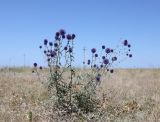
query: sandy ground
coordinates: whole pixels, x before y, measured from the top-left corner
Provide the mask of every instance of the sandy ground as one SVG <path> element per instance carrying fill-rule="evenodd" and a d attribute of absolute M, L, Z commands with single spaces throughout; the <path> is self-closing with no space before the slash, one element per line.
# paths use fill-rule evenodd
<path fill-rule="evenodd" d="M 104 77 L 100 86 L 98 90 L 98 94 L 103 94 L 105 97 L 105 104 L 104 106 L 108 108 L 112 106 L 112 108 L 116 108 L 116 110 L 120 109 L 116 117 L 115 114 L 108 116 L 108 121 L 107 118 L 98 121 L 107 122 L 109 121 L 114 122 L 160 122 L 160 69 L 117 69 L 113 74 L 109 74 Z M 46 85 L 47 80 L 44 76 L 44 74 L 40 76 L 42 81 L 40 81 L 36 74 L 31 73 L 31 69 L 23 70 L 11 69 L 13 70 L 1 69 L 0 72 L 0 122 L 29 122 L 28 116 L 31 111 L 33 115 L 32 120 L 34 122 L 55 122 L 59 120 L 54 116 L 54 112 L 51 108 L 51 101 L 48 100 L 52 97 L 47 90 Z"/>

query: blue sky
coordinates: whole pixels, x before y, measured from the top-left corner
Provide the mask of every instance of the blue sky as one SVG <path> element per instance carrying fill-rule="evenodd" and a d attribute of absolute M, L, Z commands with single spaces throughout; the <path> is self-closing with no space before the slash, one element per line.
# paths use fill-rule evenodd
<path fill-rule="evenodd" d="M 82 65 L 83 58 L 83 47 L 86 47 L 87 51 L 88 51 L 87 56 L 88 56 L 90 52 L 90 48 L 94 47 L 98 48 L 103 44 L 114 48 L 120 40 L 127 39 L 132 45 L 133 59 L 124 61 L 118 66 L 125 67 L 160 67 L 160 1 L 158 0 L 0 0 L 0 66 L 23 66 L 24 62 L 24 53 L 26 56 L 26 65 L 31 66 L 33 62 L 37 62 L 44 65 L 44 61 L 42 53 L 39 49 L 39 45 L 43 43 L 43 39 L 47 38 L 48 40 L 53 41 L 55 32 L 63 27 L 68 33 L 76 33 L 75 48 L 76 52 L 75 53 L 76 58 L 75 62 L 77 66 Z"/>

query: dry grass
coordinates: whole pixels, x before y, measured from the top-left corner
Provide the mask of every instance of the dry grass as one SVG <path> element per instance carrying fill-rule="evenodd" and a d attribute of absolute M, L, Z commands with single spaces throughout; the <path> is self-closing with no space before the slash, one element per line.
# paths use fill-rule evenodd
<path fill-rule="evenodd" d="M 105 116 L 98 120 L 104 122 L 108 121 L 115 122 L 160 122 L 160 69 L 117 69 L 114 74 L 108 74 L 103 80 L 103 82 L 98 90 L 99 97 L 103 99 L 100 107 L 106 112 Z M 32 122 L 51 122 L 62 121 L 57 117 L 55 112 L 52 107 L 54 99 L 51 95 L 47 90 L 46 85 L 47 79 L 42 76 L 43 82 L 40 82 L 35 74 L 32 74 L 30 69 L 26 69 L 22 70 L 16 69 L 9 70 L 5 69 L 1 69 L 0 72 L 0 122 L 29 122 L 28 116 L 31 111 L 33 115 Z M 80 121 L 79 119 L 74 121 Z M 103 96 L 100 95 L 102 92 Z"/>

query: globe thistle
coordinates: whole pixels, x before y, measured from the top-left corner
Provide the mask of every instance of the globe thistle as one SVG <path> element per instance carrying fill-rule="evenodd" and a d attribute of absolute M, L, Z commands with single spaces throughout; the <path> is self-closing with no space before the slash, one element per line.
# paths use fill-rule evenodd
<path fill-rule="evenodd" d="M 132 54 L 129 54 L 130 59 L 132 56 Z"/>
<path fill-rule="evenodd" d="M 128 48 L 132 47 L 130 46 L 132 45 L 128 44 Z"/>
<path fill-rule="evenodd" d="M 36 67 L 37 67 L 37 63 L 34 63 L 33 66 Z"/>
<path fill-rule="evenodd" d="M 55 36 L 59 37 L 60 33 L 58 32 L 56 32 Z"/>
<path fill-rule="evenodd" d="M 109 60 L 108 59 L 104 59 L 103 62 L 106 66 L 109 62 Z"/>
<path fill-rule="evenodd" d="M 66 45 L 64 48 L 64 49 L 66 52 L 68 48 L 67 47 Z"/>
<path fill-rule="evenodd" d="M 103 61 L 106 57 L 104 56 L 102 56 Z"/>
<path fill-rule="evenodd" d="M 39 69 L 42 70 L 42 66 L 40 66 Z"/>
<path fill-rule="evenodd" d="M 51 54 L 47 54 L 47 57 L 51 56 Z"/>
<path fill-rule="evenodd" d="M 65 35 L 62 35 L 62 39 L 65 39 Z"/>
<path fill-rule="evenodd" d="M 59 32 L 61 36 L 62 34 L 62 36 L 66 34 L 64 33 L 66 33 L 64 29 L 61 29 Z"/>
<path fill-rule="evenodd" d="M 73 49 L 72 51 L 72 48 L 69 48 L 69 53 L 72 53 Z"/>
<path fill-rule="evenodd" d="M 95 57 L 98 57 L 98 54 L 95 54 Z"/>
<path fill-rule="evenodd" d="M 56 56 L 56 52 L 54 51 L 51 52 L 51 57 L 55 57 Z"/>
<path fill-rule="evenodd" d="M 57 36 L 55 36 L 55 40 L 59 40 L 59 37 Z"/>
<path fill-rule="evenodd" d="M 91 50 L 92 53 L 95 53 L 97 51 L 95 50 L 97 49 L 93 48 Z"/>
<path fill-rule="evenodd" d="M 41 49 L 42 47 L 40 44 L 39 48 Z"/>
<path fill-rule="evenodd" d="M 97 82 L 100 82 L 101 78 L 101 76 L 102 75 L 98 74 L 95 79 L 96 79 Z"/>
<path fill-rule="evenodd" d="M 111 68 L 110 73 L 113 73 L 115 71 L 112 69 Z"/>
<path fill-rule="evenodd" d="M 110 52 L 113 53 L 113 49 L 110 49 Z"/>
<path fill-rule="evenodd" d="M 48 43 L 50 44 L 48 45 L 53 46 L 53 43 L 51 42 Z"/>
<path fill-rule="evenodd" d="M 95 64 L 92 66 L 95 68 L 98 66 Z"/>
<path fill-rule="evenodd" d="M 123 43 L 125 47 L 126 46 L 128 45 L 128 41 L 126 40 L 125 39 Z"/>
<path fill-rule="evenodd" d="M 101 64 L 100 67 L 103 68 L 103 64 Z"/>
<path fill-rule="evenodd" d="M 50 62 L 50 58 L 48 58 L 47 61 Z"/>
<path fill-rule="evenodd" d="M 69 40 L 73 39 L 71 38 L 73 37 L 69 34 L 65 37 Z"/>
<path fill-rule="evenodd" d="M 72 40 L 75 39 L 75 34 L 72 34 Z"/>
<path fill-rule="evenodd" d="M 102 49 L 105 49 L 105 45 L 102 45 Z"/>
<path fill-rule="evenodd" d="M 54 47 L 58 47 L 58 43 L 54 43 Z"/>
<path fill-rule="evenodd" d="M 59 50 L 56 48 L 53 50 L 56 52 Z"/>
<path fill-rule="evenodd" d="M 91 62 L 89 59 L 87 63 L 89 66 Z"/>
<path fill-rule="evenodd" d="M 44 45 L 47 45 L 48 41 L 47 39 L 44 39 Z"/>
<path fill-rule="evenodd" d="M 112 57 L 112 61 L 116 61 L 117 59 L 116 55 L 115 57 Z"/>
<path fill-rule="evenodd" d="M 46 52 L 48 51 L 44 50 L 44 54 L 48 53 Z"/>
<path fill-rule="evenodd" d="M 111 51 L 110 48 L 106 48 L 105 52 L 108 53 L 112 52 Z"/>

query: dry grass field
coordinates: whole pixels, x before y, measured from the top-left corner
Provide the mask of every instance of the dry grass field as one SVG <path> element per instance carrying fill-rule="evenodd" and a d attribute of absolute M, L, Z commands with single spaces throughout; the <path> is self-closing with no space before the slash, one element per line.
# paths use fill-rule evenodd
<path fill-rule="evenodd" d="M 99 89 L 97 94 L 102 93 L 103 95 L 104 103 L 102 103 L 102 109 L 104 106 L 106 114 L 102 119 L 98 121 L 103 122 L 160 122 L 160 69 L 117 69 L 113 74 L 109 74 L 104 78 L 102 83 Z M 66 120 L 61 120 L 56 116 L 57 114 L 51 106 L 52 106 L 54 98 L 50 97 L 52 96 L 47 90 L 46 83 L 47 79 L 43 76 L 47 74 L 41 74 L 41 81 L 40 82 L 36 74 L 31 73 L 31 69 L 0 69 L 0 122 L 29 122 L 29 117 L 32 112 L 32 122 L 51 122 L 64 121 Z M 83 120 L 75 120 L 75 122 L 80 122 Z"/>

